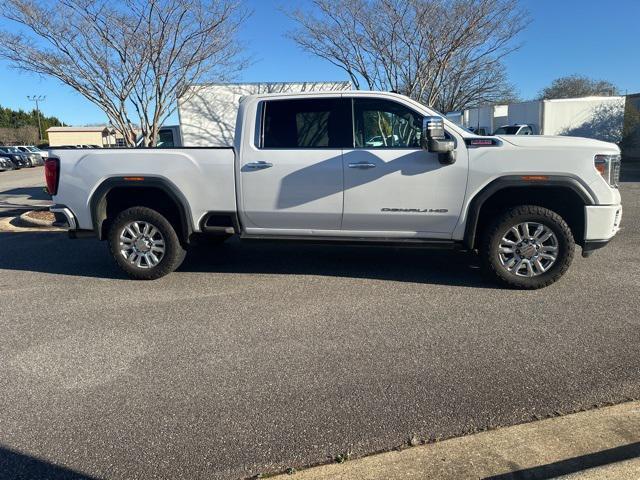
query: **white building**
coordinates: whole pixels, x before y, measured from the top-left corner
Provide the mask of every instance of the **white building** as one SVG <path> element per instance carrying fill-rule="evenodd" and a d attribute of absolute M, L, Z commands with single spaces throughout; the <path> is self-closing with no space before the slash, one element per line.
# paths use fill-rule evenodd
<path fill-rule="evenodd" d="M 178 112 L 183 146 L 231 146 L 233 142 L 238 105 L 241 97 L 253 94 L 266 93 L 282 93 L 312 91 L 343 91 L 352 89 L 351 83 L 347 81 L 339 82 L 300 82 L 278 83 L 250 83 L 194 85 L 188 88 L 178 101 Z"/>

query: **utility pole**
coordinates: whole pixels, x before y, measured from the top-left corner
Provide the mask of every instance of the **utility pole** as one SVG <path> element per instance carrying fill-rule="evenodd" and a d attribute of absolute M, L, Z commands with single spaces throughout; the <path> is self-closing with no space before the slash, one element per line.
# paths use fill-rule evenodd
<path fill-rule="evenodd" d="M 45 101 L 46 97 L 47 96 L 37 95 L 28 96 L 30 95 L 27 96 L 28 100 L 35 102 L 37 114 L 38 126 L 39 135 L 39 139 L 42 143 L 43 139 L 43 136 L 41 124 L 39 105 L 39 102 L 41 102 Z"/>

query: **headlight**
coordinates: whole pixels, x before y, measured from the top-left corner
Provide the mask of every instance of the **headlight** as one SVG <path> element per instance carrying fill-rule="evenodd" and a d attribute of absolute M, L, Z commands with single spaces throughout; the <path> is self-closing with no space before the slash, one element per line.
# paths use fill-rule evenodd
<path fill-rule="evenodd" d="M 620 176 L 620 168 L 621 158 L 620 154 L 614 155 L 599 154 L 594 157 L 594 164 L 596 169 L 610 186 L 616 188 L 618 187 Z"/>

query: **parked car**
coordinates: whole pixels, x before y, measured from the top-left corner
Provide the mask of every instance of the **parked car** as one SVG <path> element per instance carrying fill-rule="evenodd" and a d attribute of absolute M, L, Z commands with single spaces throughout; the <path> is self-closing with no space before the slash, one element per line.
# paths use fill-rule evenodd
<path fill-rule="evenodd" d="M 44 159 L 48 158 L 48 151 L 39 149 L 38 147 L 34 146 L 21 145 L 16 147 L 25 153 L 29 153 L 38 154 Z"/>
<path fill-rule="evenodd" d="M 182 140 L 180 126 L 178 125 L 174 125 L 172 126 L 164 126 L 159 129 L 158 133 L 157 146 L 153 148 L 173 148 L 182 146 Z M 143 135 L 139 135 L 136 140 L 136 147 L 141 148 L 146 148 L 148 147 L 143 147 L 144 139 Z M 99 146 L 95 146 L 96 148 L 100 148 Z"/>
<path fill-rule="evenodd" d="M 28 157 L 31 164 L 31 167 L 39 166 L 43 166 L 44 164 L 44 160 L 42 156 L 40 154 L 36 153 L 29 153 L 27 154 L 25 153 Z"/>
<path fill-rule="evenodd" d="M 375 147 L 392 146 L 396 144 L 399 140 L 398 135 L 385 136 L 381 135 L 378 135 L 371 138 L 364 143 L 368 147 Z"/>
<path fill-rule="evenodd" d="M 518 124 L 514 125 L 506 125 L 502 126 L 495 130 L 496 131 L 492 134 L 496 136 L 505 135 L 534 135 L 536 131 L 535 130 L 535 126 L 528 124 Z"/>
<path fill-rule="evenodd" d="M 13 153 L 20 154 L 26 157 L 28 167 L 42 166 L 44 163 L 42 156 L 36 153 L 29 152 L 25 152 L 17 146 L 7 146 L 2 148 L 7 149 L 9 153 Z"/>
<path fill-rule="evenodd" d="M 98 145 L 78 144 L 76 145 L 63 145 L 51 147 L 50 150 L 53 149 L 90 149 L 103 148 Z"/>
<path fill-rule="evenodd" d="M 0 171 L 14 170 L 16 168 L 10 158 L 2 156 L 0 156 Z"/>
<path fill-rule="evenodd" d="M 619 190 L 620 149 L 614 144 L 584 138 L 529 136 L 490 137 L 474 135 L 407 97 L 391 93 L 354 91 L 295 94 L 261 94 L 244 97 L 240 102 L 233 148 L 113 149 L 99 152 L 87 150 L 54 150 L 44 169 L 58 224 L 66 225 L 72 237 L 91 236 L 107 240 L 116 263 L 133 279 L 156 279 L 174 270 L 183 262 L 188 245 L 205 235 L 222 240 L 234 233 L 247 240 L 313 241 L 405 245 L 478 251 L 484 271 L 507 286 L 528 289 L 544 287 L 558 280 L 570 267 L 577 242 L 585 257 L 608 243 L 619 230 L 622 210 Z M 395 146 L 366 146 L 367 139 L 390 133 L 399 136 Z"/>
<path fill-rule="evenodd" d="M 42 156 L 40 154 L 27 151 L 26 152 L 21 149 L 18 146 L 6 147 L 12 150 L 10 151 L 14 153 L 19 153 L 23 155 L 27 158 L 29 168 L 30 167 L 41 166 L 45 164 Z"/>
<path fill-rule="evenodd" d="M 0 155 L 1 155 L 10 159 L 14 165 L 15 169 L 26 168 L 32 165 L 31 164 L 27 156 L 23 152 L 17 151 L 11 147 L 2 146 L 0 149 Z"/>

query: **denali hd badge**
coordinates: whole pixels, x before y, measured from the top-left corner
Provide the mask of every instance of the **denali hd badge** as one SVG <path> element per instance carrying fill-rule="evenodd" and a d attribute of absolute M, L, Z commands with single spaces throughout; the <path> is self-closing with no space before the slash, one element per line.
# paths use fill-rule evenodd
<path fill-rule="evenodd" d="M 447 213 L 449 209 L 430 209 L 408 208 L 382 208 L 381 211 L 384 212 L 397 212 L 418 213 Z"/>

